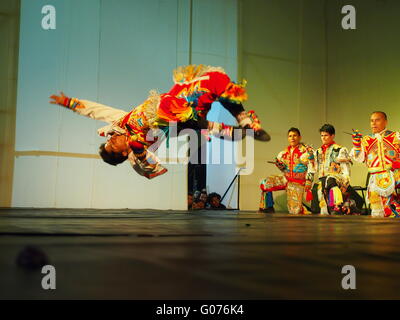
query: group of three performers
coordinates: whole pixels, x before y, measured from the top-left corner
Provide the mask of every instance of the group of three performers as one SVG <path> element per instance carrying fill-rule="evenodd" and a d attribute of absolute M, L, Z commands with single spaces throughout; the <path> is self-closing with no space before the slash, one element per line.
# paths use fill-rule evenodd
<path fill-rule="evenodd" d="M 169 136 L 169 126 L 174 123 L 179 131 L 186 128 L 205 130 L 207 134 L 226 137 L 232 137 L 235 129 L 240 131 L 243 138 L 247 130 L 251 130 L 256 140 L 269 142 L 270 136 L 262 128 L 259 120 L 254 111 L 244 111 L 243 102 L 248 98 L 243 84 L 233 83 L 222 68 L 202 65 L 190 65 L 177 68 L 173 75 L 174 84 L 168 93 L 160 94 L 151 90 L 149 97 L 140 105 L 128 112 L 87 100 L 67 97 L 63 94 L 51 96 L 51 103 L 60 105 L 90 118 L 107 122 L 108 125 L 98 130 L 99 135 L 109 139 L 99 147 L 99 154 L 106 163 L 116 165 L 128 159 L 136 172 L 149 179 L 162 175 L 167 171 L 151 151 L 155 151 L 157 139 L 148 134 L 156 130 L 160 130 Z M 307 213 L 301 203 L 304 193 L 310 191 L 315 171 L 320 178 L 320 201 L 323 214 L 333 211 L 345 211 L 343 192 L 349 184 L 350 168 L 351 161 L 346 149 L 334 143 L 334 127 L 325 126 L 320 129 L 324 145 L 315 152 L 310 148 L 300 143 L 300 131 L 295 128 L 289 130 L 289 147 L 278 155 L 276 164 L 284 173 L 284 177 L 275 177 L 281 182 L 275 183 L 269 177 L 263 184 L 264 200 L 272 200 L 271 187 L 286 189 L 288 193 L 288 206 L 291 213 Z M 366 162 L 374 176 L 370 183 L 370 201 L 375 215 L 380 200 L 386 215 L 390 214 L 387 208 L 393 208 L 394 189 L 390 182 L 398 181 L 397 165 L 399 156 L 398 135 L 380 130 L 377 137 L 363 137 L 356 131 L 353 136 L 354 150 L 354 159 Z M 216 100 L 233 115 L 239 124 L 235 127 L 206 120 L 207 114 Z"/>
<path fill-rule="evenodd" d="M 335 128 L 327 123 L 320 128 L 322 146 L 316 150 L 302 143 L 299 128 L 290 128 L 288 132 L 289 147 L 279 153 L 275 160 L 275 165 L 282 171 L 283 175 L 272 175 L 261 181 L 260 187 L 262 191 L 260 206 L 260 212 L 274 212 L 272 192 L 278 190 L 287 190 L 287 205 L 290 214 L 306 214 L 310 213 L 303 204 L 304 197 L 308 201 L 312 200 L 311 188 L 316 174 L 318 200 L 321 214 L 350 214 L 358 212 L 353 199 L 350 198 L 350 170 L 353 160 L 366 164 L 370 175 L 367 194 L 371 209 L 371 215 L 381 217 L 396 217 L 400 215 L 400 133 L 387 130 L 387 115 L 381 111 L 376 111 L 371 114 L 370 122 L 372 131 L 371 135 L 362 136 L 358 131 L 354 131 L 352 136 L 353 148 L 349 154 L 347 148 L 335 143 Z"/>

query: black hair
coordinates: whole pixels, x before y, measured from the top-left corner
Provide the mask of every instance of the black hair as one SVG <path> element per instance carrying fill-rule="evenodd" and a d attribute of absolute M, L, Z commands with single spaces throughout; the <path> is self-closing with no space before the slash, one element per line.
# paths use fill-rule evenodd
<path fill-rule="evenodd" d="M 326 132 L 330 134 L 331 135 L 335 134 L 335 128 L 330 124 L 324 124 L 319 130 L 320 134 L 322 132 Z"/>
<path fill-rule="evenodd" d="M 215 192 L 213 192 L 209 194 L 208 197 L 208 202 L 210 202 L 212 198 L 216 197 L 216 199 L 217 197 L 220 202 L 221 200 L 221 195 Z"/>
<path fill-rule="evenodd" d="M 201 192 L 199 190 L 195 190 L 197 191 L 194 191 L 193 196 L 194 201 L 198 200 L 200 198 Z"/>
<path fill-rule="evenodd" d="M 105 162 L 111 165 L 113 165 L 115 166 L 125 161 L 128 157 L 123 155 L 119 153 L 110 152 L 110 153 L 106 151 L 105 147 L 105 143 L 104 143 L 100 145 L 99 150 L 99 154 L 103 160 Z"/>
<path fill-rule="evenodd" d="M 291 132 L 296 132 L 300 137 L 301 135 L 300 130 L 298 128 L 292 127 L 288 130 L 288 134 Z"/>
<path fill-rule="evenodd" d="M 385 112 L 381 111 L 375 111 L 371 113 L 371 115 L 374 114 L 378 114 L 376 113 L 383 115 L 385 120 L 387 120 L 387 116 Z"/>

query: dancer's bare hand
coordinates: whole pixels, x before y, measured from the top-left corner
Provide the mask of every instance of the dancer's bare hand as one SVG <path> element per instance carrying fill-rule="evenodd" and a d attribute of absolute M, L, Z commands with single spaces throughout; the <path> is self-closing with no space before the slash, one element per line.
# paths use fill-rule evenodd
<path fill-rule="evenodd" d="M 60 92 L 60 96 L 56 95 L 55 94 L 50 96 L 50 99 L 53 99 L 49 101 L 52 105 L 53 104 L 63 105 L 63 103 L 66 97 L 67 98 L 67 96 L 65 96 L 63 92 Z"/>

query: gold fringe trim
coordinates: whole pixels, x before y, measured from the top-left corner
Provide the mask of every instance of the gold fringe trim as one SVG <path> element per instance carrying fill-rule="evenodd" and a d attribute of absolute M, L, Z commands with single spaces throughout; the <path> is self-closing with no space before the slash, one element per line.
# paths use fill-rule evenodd
<path fill-rule="evenodd" d="M 142 105 L 143 107 L 143 113 L 144 113 L 150 128 L 154 128 L 157 127 L 157 112 L 160 104 L 161 98 L 160 94 L 155 90 L 151 90 L 148 97 L 144 102 Z"/>
<path fill-rule="evenodd" d="M 190 81 L 205 74 L 209 72 L 220 72 L 226 74 L 226 73 L 222 67 L 216 67 L 204 65 L 202 64 L 198 65 L 192 64 L 193 65 L 181 66 L 177 68 L 173 71 L 173 80 L 175 84 L 180 83 L 188 81 Z"/>

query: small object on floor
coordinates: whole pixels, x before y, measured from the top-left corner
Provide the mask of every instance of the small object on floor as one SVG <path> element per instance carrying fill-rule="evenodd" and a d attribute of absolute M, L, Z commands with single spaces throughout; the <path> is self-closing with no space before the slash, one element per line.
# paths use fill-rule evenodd
<path fill-rule="evenodd" d="M 246 224 L 246 228 L 247 227 L 251 226 L 251 224 Z"/>
<path fill-rule="evenodd" d="M 20 251 L 17 257 L 16 262 L 18 266 L 23 268 L 26 269 L 33 270 L 41 268 L 44 266 L 49 264 L 49 260 L 47 256 L 43 251 L 36 247 L 32 246 L 27 246 L 21 251 Z"/>

